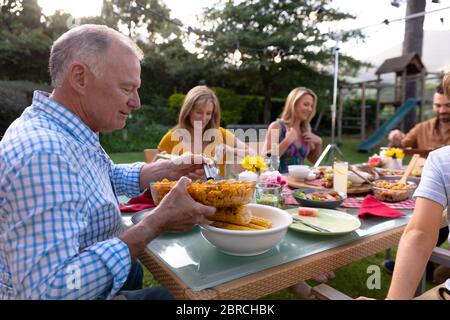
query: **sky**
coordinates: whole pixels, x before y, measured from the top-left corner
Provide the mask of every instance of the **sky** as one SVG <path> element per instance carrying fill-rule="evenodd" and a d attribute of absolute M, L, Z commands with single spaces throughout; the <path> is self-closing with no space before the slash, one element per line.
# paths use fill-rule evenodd
<path fill-rule="evenodd" d="M 340 46 L 342 52 L 349 54 L 359 59 L 370 57 L 395 45 L 402 42 L 404 31 L 404 22 L 394 22 L 388 25 L 380 24 L 385 19 L 392 20 L 404 17 L 406 9 L 406 0 L 400 0 L 401 4 L 399 8 L 392 6 L 390 0 L 333 0 L 331 6 L 358 17 L 354 20 L 344 21 L 334 25 L 322 27 L 324 32 L 329 31 L 346 30 L 378 24 L 380 25 L 365 29 L 366 38 L 364 42 L 354 41 Z M 38 0 L 39 5 L 43 8 L 44 14 L 51 14 L 58 8 L 70 13 L 75 17 L 99 15 L 101 8 L 102 0 Z M 196 15 L 200 14 L 203 8 L 214 5 L 217 0 L 163 0 L 171 10 L 171 17 L 179 19 L 187 26 L 193 26 L 197 25 Z M 440 3 L 434 3 L 430 0 L 427 0 L 426 12 L 448 7 L 449 9 L 426 15 L 424 26 L 424 30 L 450 30 L 450 0 L 440 0 Z M 440 22 L 440 18 L 444 18 L 444 23 Z"/>

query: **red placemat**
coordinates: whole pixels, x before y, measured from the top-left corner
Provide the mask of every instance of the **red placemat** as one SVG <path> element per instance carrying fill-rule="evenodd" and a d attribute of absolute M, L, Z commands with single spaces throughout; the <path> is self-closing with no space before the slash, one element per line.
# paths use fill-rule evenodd
<path fill-rule="evenodd" d="M 399 202 L 393 203 L 386 202 L 382 202 L 382 203 L 391 208 L 396 209 L 414 209 L 415 205 L 415 199 L 410 199 Z M 340 205 L 343 207 L 352 208 L 360 208 L 364 199 L 364 197 L 350 197 L 343 201 L 344 202 Z"/>
<path fill-rule="evenodd" d="M 137 197 L 130 199 L 127 204 L 120 204 L 120 211 L 123 212 L 136 212 L 150 208 L 157 206 L 154 203 L 153 199 L 147 193 L 143 193 L 143 194 Z"/>

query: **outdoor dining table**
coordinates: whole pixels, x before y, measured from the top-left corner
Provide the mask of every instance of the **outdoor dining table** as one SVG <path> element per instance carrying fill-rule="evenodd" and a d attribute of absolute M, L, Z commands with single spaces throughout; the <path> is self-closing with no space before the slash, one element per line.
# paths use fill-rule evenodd
<path fill-rule="evenodd" d="M 165 288 L 177 299 L 207 300 L 212 299 L 233 300 L 256 299 L 289 287 L 303 280 L 307 280 L 390 248 L 397 245 L 402 233 L 412 214 L 412 210 L 399 210 L 407 215 L 396 219 L 376 218 L 361 221 L 360 228 L 350 233 L 339 235 L 317 235 L 304 233 L 289 229 L 283 240 L 271 250 L 263 254 L 246 257 L 228 255 L 220 251 L 203 238 L 197 225 L 189 232 L 178 233 L 166 233 L 151 242 L 139 257 L 140 261 Z M 357 209 L 349 208 L 337 208 L 352 215 L 357 216 Z"/>

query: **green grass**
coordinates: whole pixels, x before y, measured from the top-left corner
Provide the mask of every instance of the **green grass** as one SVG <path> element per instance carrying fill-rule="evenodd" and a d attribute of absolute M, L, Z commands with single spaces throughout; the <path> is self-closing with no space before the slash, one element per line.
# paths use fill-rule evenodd
<path fill-rule="evenodd" d="M 114 162 L 118 164 L 123 163 L 129 163 L 136 162 L 145 161 L 143 151 L 142 152 L 138 152 L 118 153 L 114 153 L 110 154 L 110 156 Z"/>
<path fill-rule="evenodd" d="M 391 275 L 386 272 L 381 266 L 385 258 L 385 252 L 382 252 L 335 270 L 336 278 L 328 282 L 328 284 L 340 291 L 354 298 L 361 296 L 365 296 L 382 299 L 386 296 L 391 280 Z M 367 161 L 369 154 L 365 153 L 359 153 L 356 148 L 360 141 L 356 138 L 352 137 L 347 137 L 343 139 L 344 143 L 340 144 L 339 147 L 344 154 L 346 160 L 350 163 L 359 163 Z M 381 282 L 380 289 L 375 289 L 371 290 L 367 288 L 366 282 L 370 274 L 367 273 L 367 268 L 372 265 L 380 266 L 381 274 Z M 109 154 L 115 163 L 124 163 L 136 161 L 144 161 L 144 157 L 143 152 L 129 152 L 131 153 Z M 266 296 L 261 299 L 276 300 L 290 300 L 298 298 L 287 290 L 283 290 Z M 159 284 L 146 269 L 144 279 L 144 286 L 153 286 Z M 329 143 L 330 139 L 324 138 L 324 147 Z M 393 248 L 391 256 L 395 258 L 396 248 Z M 307 281 L 311 285 L 315 285 L 315 281 Z M 428 283 L 426 287 L 431 288 L 432 284 Z"/>

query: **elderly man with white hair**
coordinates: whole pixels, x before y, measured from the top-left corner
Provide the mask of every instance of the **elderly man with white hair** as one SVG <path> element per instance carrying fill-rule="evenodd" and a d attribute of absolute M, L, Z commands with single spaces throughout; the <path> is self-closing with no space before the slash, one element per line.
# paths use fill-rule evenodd
<path fill-rule="evenodd" d="M 134 299 L 171 298 L 166 290 L 152 288 L 130 291 L 124 289 L 138 289 L 139 285 L 130 285 L 139 267 L 134 260 L 148 243 L 167 230 L 188 230 L 204 215 L 214 214 L 215 209 L 195 202 L 186 191 L 187 177 L 182 178 L 156 209 L 141 222 L 126 231 L 119 212 L 118 195 L 136 196 L 152 181 L 164 178 L 177 179 L 183 176 L 198 178 L 202 175 L 202 164 L 206 159 L 188 155 L 190 161 L 160 161 L 153 164 L 136 163 L 123 165 L 115 165 L 100 145 L 98 133 L 123 128 L 131 112 L 140 108 L 138 90 L 140 86 L 140 61 L 143 56 L 142 51 L 129 39 L 115 30 L 99 25 L 84 25 L 65 32 L 52 46 L 49 65 L 54 91 L 50 93 L 36 91 L 31 105 L 9 127 L 0 143 L 0 267 L 0 299 L 110 299 L 119 295 Z"/>

